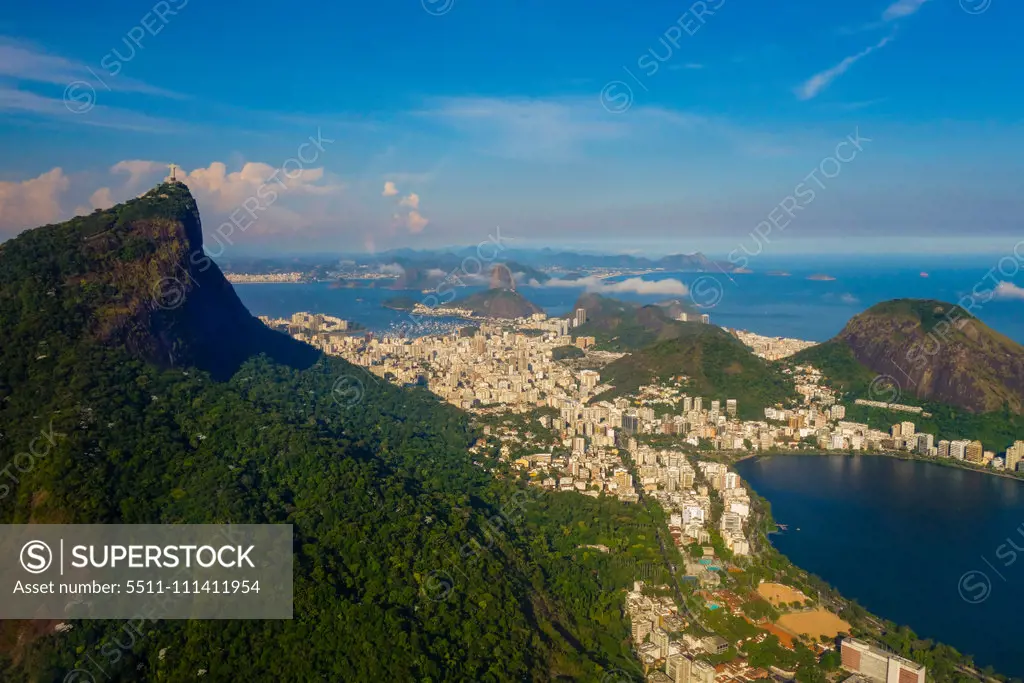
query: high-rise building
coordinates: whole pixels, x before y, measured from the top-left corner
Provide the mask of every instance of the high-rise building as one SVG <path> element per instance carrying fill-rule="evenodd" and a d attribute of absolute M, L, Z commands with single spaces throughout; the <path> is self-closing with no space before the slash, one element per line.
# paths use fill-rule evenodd
<path fill-rule="evenodd" d="M 925 455 L 929 454 L 934 444 L 934 438 L 932 434 L 921 433 L 916 435 L 916 449 L 919 454 Z"/>
<path fill-rule="evenodd" d="M 578 327 L 584 325 L 587 320 L 587 313 L 585 308 L 579 308 L 575 309 L 574 316 L 574 327 Z"/>
<path fill-rule="evenodd" d="M 975 463 L 981 463 L 984 455 L 984 449 L 982 443 L 976 440 L 969 442 L 966 448 L 965 455 L 965 460 Z"/>
<path fill-rule="evenodd" d="M 622 418 L 621 426 L 624 432 L 628 435 L 636 434 L 639 430 L 639 416 L 624 414 Z"/>
<path fill-rule="evenodd" d="M 952 440 L 949 447 L 950 456 L 958 460 L 964 460 L 966 456 L 966 449 L 970 442 L 966 440 Z"/>
<path fill-rule="evenodd" d="M 721 529 L 724 534 L 742 532 L 742 519 L 739 514 L 732 512 L 723 512 L 721 516 L 720 525 Z"/>
<path fill-rule="evenodd" d="M 681 654 L 668 656 L 666 663 L 665 673 L 670 678 L 673 683 L 690 683 L 692 660 Z"/>
<path fill-rule="evenodd" d="M 580 380 L 581 388 L 587 390 L 591 390 L 595 388 L 600 380 L 600 376 L 598 372 L 591 370 L 582 370 L 580 373 Z"/>
<path fill-rule="evenodd" d="M 902 436 L 901 425 L 899 424 L 894 424 L 891 428 L 891 436 L 896 439 Z"/>
<path fill-rule="evenodd" d="M 632 634 L 634 642 L 641 643 L 652 630 L 652 622 L 648 619 L 638 619 L 632 622 Z"/>
<path fill-rule="evenodd" d="M 715 683 L 715 668 L 706 662 L 701 660 L 694 660 L 691 666 L 690 683 Z M 925 683 L 922 679 L 921 683 Z"/>
<path fill-rule="evenodd" d="M 664 658 L 668 656 L 670 638 L 668 633 L 663 628 L 659 627 L 653 630 L 651 634 L 651 642 L 658 646 L 660 649 L 660 657 Z"/>
<path fill-rule="evenodd" d="M 1018 469 L 1018 465 L 1024 458 L 1024 441 L 1019 440 L 1006 450 L 1005 467 L 1008 470 L 1015 471 Z"/>
<path fill-rule="evenodd" d="M 702 397 L 694 397 L 693 402 L 693 410 L 698 412 L 702 411 L 703 404 L 702 403 Z"/>
<path fill-rule="evenodd" d="M 940 440 L 938 443 L 938 457 L 950 457 L 950 441 L 946 440 Z"/>
<path fill-rule="evenodd" d="M 695 480 L 695 472 L 691 466 L 687 465 L 681 468 L 681 484 L 683 488 L 689 489 L 693 487 Z"/>
<path fill-rule="evenodd" d="M 683 398 L 683 413 L 686 414 L 693 410 L 693 398 L 688 396 Z"/>
<path fill-rule="evenodd" d="M 736 399 L 727 399 L 726 404 L 726 411 L 729 417 L 736 417 L 737 411 L 737 403 Z"/>
<path fill-rule="evenodd" d="M 841 645 L 841 661 L 843 668 L 858 674 L 876 683 L 926 683 L 926 668 L 914 662 L 873 646 L 867 643 L 851 638 L 845 638 Z"/>
<path fill-rule="evenodd" d="M 915 434 L 916 432 L 915 424 L 913 422 L 905 421 L 901 423 L 901 434 L 904 438 L 909 437 Z"/>
<path fill-rule="evenodd" d="M 617 470 L 614 476 L 614 480 L 616 483 L 619 491 L 628 490 L 632 490 L 633 486 L 633 480 L 631 474 L 625 470 Z"/>

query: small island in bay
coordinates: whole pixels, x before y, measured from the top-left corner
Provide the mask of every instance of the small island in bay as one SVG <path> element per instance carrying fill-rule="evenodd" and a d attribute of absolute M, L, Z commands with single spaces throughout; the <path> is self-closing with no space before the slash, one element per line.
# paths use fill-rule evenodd
<path fill-rule="evenodd" d="M 381 307 L 399 311 L 411 311 L 419 302 L 412 297 L 404 296 L 399 296 L 386 299 L 381 302 Z"/>

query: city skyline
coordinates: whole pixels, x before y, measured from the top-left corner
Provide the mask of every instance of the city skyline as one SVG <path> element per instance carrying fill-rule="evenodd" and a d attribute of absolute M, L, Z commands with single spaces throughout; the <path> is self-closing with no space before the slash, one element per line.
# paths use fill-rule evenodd
<path fill-rule="evenodd" d="M 362 252 L 475 243 L 497 224 L 529 246 L 555 245 L 611 252 L 694 251 L 725 255 L 761 226 L 773 224 L 770 254 L 812 254 L 842 248 L 862 253 L 998 253 L 1012 247 L 1022 204 L 1014 186 L 1024 145 L 1014 78 L 1022 62 L 1004 48 L 1022 8 L 994 0 L 913 0 L 755 8 L 718 0 L 681 6 L 661 1 L 639 8 L 581 3 L 430 1 L 318 9 L 316 14 L 290 15 L 271 6 L 206 5 L 175 0 L 138 7 L 119 2 L 94 9 L 51 1 L 17 7 L 0 28 L 0 139 L 9 153 L 0 163 L 0 241 L 28 228 L 122 202 L 157 184 L 173 161 L 198 201 L 208 233 L 247 207 L 252 219 L 234 235 L 238 253 Z M 68 20 L 56 25 L 49 19 L 57 10 Z"/>

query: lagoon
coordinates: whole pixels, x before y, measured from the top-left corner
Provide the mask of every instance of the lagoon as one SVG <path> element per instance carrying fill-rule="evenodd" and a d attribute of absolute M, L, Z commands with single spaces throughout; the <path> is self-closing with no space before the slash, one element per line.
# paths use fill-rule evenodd
<path fill-rule="evenodd" d="M 771 535 L 772 544 L 800 567 L 815 574 L 877 615 L 911 628 L 921 637 L 941 641 L 973 656 L 979 666 L 989 665 L 1009 676 L 1024 677 L 1024 656 L 1020 627 L 1024 606 L 1024 482 L 935 464 L 877 456 L 821 455 L 776 455 L 741 461 L 734 467 L 759 495 L 769 500 L 775 520 L 788 526 L 788 531 Z"/>

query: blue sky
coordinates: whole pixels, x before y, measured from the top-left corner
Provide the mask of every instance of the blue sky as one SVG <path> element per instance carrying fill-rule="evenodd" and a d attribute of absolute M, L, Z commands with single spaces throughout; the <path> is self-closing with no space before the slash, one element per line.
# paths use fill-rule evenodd
<path fill-rule="evenodd" d="M 625 3 L 573 0 L 399 0 L 330 3 L 314 8 L 278 3 L 187 0 L 87 3 L 41 0 L 9 7 L 0 26 L 0 237 L 134 196 L 161 179 L 168 161 L 179 164 L 200 204 L 207 234 L 235 216 L 232 248 L 247 251 L 372 250 L 477 243 L 499 226 L 523 246 L 549 245 L 644 252 L 701 250 L 725 255 L 761 227 L 775 253 L 1005 251 L 1020 237 L 1024 202 L 1020 190 L 1024 152 L 1019 34 L 1024 7 L 1014 0 L 834 0 L 830 2 L 746 3 L 737 0 Z M 252 204 L 268 183 L 280 189 L 271 205 Z M 799 199 L 800 184 L 815 190 L 813 200 Z M 251 218 L 237 221 L 243 205 Z"/>

